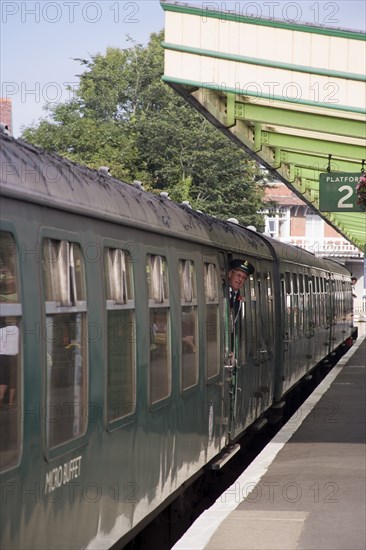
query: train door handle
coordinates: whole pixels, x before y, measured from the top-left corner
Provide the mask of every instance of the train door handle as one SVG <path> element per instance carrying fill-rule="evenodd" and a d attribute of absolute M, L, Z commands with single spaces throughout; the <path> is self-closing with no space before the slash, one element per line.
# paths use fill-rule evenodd
<path fill-rule="evenodd" d="M 234 365 L 224 365 L 224 369 L 226 369 L 230 372 L 234 369 Z"/>

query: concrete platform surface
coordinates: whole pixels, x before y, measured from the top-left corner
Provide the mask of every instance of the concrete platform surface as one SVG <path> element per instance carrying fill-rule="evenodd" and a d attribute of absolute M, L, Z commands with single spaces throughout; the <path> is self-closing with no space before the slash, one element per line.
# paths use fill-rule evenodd
<path fill-rule="evenodd" d="M 362 334 L 352 348 L 332 370 L 315 391 L 240 477 L 193 525 L 174 547 L 174 550 L 198 550 L 202 548 L 215 550 L 366 550 L 366 431 L 365 427 L 366 379 L 366 338 Z"/>

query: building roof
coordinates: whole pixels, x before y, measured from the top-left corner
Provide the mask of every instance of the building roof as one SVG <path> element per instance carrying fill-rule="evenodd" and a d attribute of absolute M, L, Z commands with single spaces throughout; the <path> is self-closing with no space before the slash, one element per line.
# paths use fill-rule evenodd
<path fill-rule="evenodd" d="M 265 189 L 265 201 L 273 201 L 277 203 L 281 206 L 307 206 L 305 202 L 298 197 L 291 189 L 281 182 L 277 182 L 268 185 Z"/>

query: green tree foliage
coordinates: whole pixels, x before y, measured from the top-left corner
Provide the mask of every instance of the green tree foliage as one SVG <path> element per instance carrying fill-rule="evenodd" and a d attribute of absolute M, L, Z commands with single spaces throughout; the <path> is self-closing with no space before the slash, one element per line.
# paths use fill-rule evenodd
<path fill-rule="evenodd" d="M 32 143 L 94 168 L 108 165 L 113 176 L 124 181 L 142 180 L 146 189 L 155 192 L 168 191 L 172 199 L 178 201 L 189 200 L 193 207 L 222 219 L 235 216 L 243 224 L 253 224 L 259 229 L 263 229 L 263 218 L 255 212 L 260 208 L 263 195 L 263 186 L 255 182 L 258 171 L 255 162 L 217 130 L 194 109 L 161 80 L 163 73 L 163 50 L 160 44 L 163 39 L 163 32 L 152 35 L 146 48 L 132 41 L 127 49 L 108 48 L 105 55 L 99 54 L 93 55 L 90 60 L 77 59 L 84 71 L 79 76 L 80 82 L 72 100 L 61 104 L 48 106 L 48 118 L 24 130 L 22 137 Z"/>

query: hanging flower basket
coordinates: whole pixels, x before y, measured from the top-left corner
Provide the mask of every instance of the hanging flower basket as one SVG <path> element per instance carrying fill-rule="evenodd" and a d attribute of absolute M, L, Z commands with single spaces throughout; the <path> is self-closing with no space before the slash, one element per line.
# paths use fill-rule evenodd
<path fill-rule="evenodd" d="M 366 210 L 366 176 L 364 173 L 360 178 L 358 183 L 356 186 L 357 200 L 357 204 L 362 208 L 360 209 Z"/>

